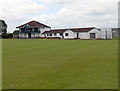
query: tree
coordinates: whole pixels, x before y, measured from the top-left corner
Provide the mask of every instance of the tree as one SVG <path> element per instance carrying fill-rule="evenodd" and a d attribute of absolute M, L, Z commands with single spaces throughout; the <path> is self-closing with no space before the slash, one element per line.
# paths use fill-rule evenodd
<path fill-rule="evenodd" d="M 0 39 L 1 37 L 4 38 L 7 34 L 7 25 L 4 20 L 0 20 Z"/>
<path fill-rule="evenodd" d="M 0 31 L 4 34 L 7 33 L 7 25 L 4 20 L 0 20 L 0 27 L 2 31 Z"/>

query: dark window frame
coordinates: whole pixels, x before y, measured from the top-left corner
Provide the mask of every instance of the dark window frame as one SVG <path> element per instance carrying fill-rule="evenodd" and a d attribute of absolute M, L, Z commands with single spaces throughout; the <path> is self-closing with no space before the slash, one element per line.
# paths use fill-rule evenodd
<path fill-rule="evenodd" d="M 54 33 L 54 36 L 57 36 L 57 33 Z"/>
<path fill-rule="evenodd" d="M 69 33 L 65 33 L 65 36 L 69 36 Z"/>
<path fill-rule="evenodd" d="M 60 36 L 63 36 L 63 33 L 60 33 Z"/>
<path fill-rule="evenodd" d="M 49 35 L 52 36 L 52 33 Z"/>

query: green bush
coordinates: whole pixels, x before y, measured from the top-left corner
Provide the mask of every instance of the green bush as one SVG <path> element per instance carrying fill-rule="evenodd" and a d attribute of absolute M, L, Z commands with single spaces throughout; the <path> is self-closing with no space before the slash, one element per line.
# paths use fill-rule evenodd
<path fill-rule="evenodd" d="M 11 33 L 7 34 L 6 32 L 6 34 L 2 34 L 2 38 L 6 39 L 13 38 L 13 34 Z"/>

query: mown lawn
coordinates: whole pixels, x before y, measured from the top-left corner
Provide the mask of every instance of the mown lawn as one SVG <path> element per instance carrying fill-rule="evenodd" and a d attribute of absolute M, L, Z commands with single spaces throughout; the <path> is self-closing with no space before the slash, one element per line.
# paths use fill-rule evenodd
<path fill-rule="evenodd" d="M 2 83 L 3 89 L 117 89 L 118 87 L 118 58 L 117 60 L 118 54 L 118 45 L 117 40 L 55 40 L 33 39 L 23 39 L 19 40 L 15 39 L 12 39 L 8 40 L 3 40 L 3 49 L 2 47 L 3 55 L 3 85 Z"/>

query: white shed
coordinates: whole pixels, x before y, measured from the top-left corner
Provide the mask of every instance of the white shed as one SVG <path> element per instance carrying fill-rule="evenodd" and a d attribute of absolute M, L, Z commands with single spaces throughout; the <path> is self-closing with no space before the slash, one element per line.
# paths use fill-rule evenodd
<path fill-rule="evenodd" d="M 44 33 L 42 34 L 46 37 L 51 38 L 57 38 L 72 39 L 100 39 L 101 37 L 101 30 L 94 27 L 89 27 L 91 28 L 76 28 L 62 29 L 57 29 L 49 31 L 42 32 Z"/>

